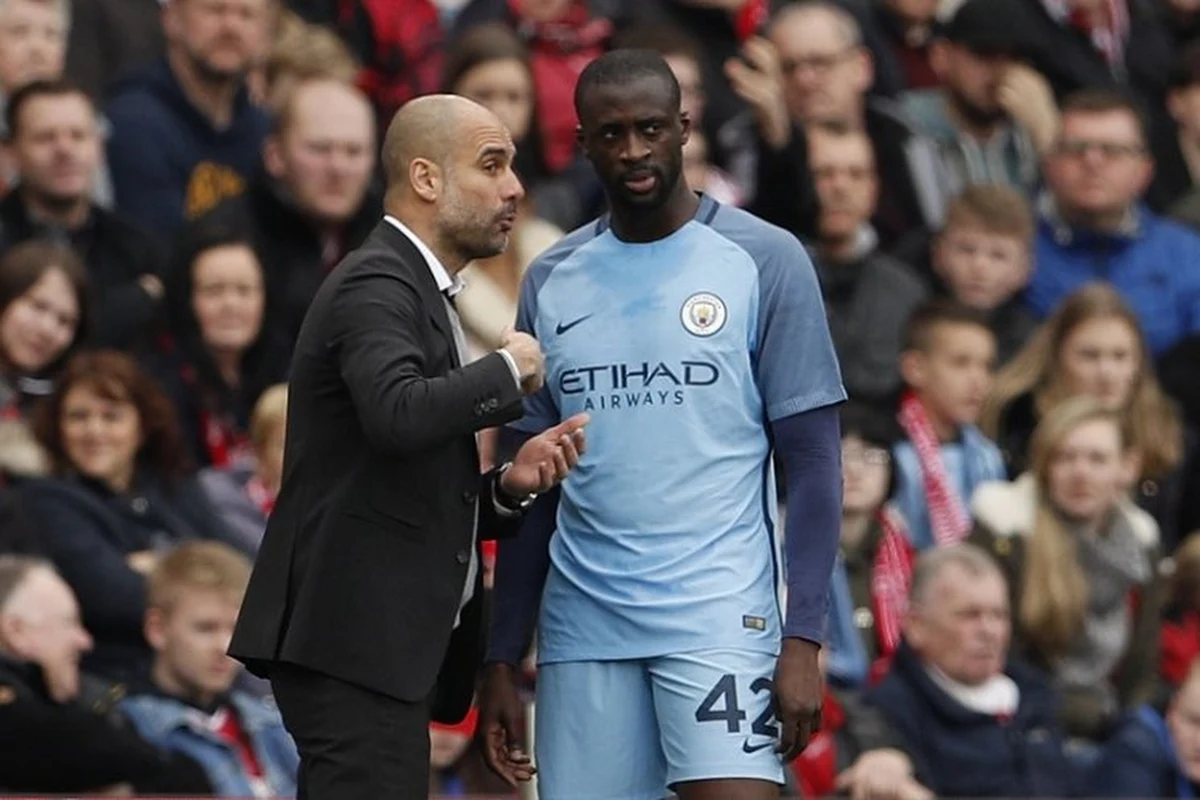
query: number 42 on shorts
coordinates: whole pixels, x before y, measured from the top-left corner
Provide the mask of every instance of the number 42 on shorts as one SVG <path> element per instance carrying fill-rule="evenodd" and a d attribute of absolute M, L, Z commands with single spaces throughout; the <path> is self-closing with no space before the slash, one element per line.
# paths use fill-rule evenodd
<path fill-rule="evenodd" d="M 732 674 L 725 674 L 716 683 L 696 709 L 695 718 L 698 723 L 725 722 L 728 733 L 737 734 L 741 732 L 743 723 L 747 718 L 747 714 L 739 704 L 736 677 Z M 773 681 L 766 677 L 759 677 L 751 683 L 750 690 L 756 696 L 767 693 L 765 708 L 750 723 L 750 734 L 743 743 L 743 752 L 752 753 L 775 745 L 779 736 L 779 729 L 775 721 L 774 703 L 772 697 Z M 751 737 L 766 737 L 768 741 L 751 742 Z M 756 701 L 756 706 L 762 701 Z"/>

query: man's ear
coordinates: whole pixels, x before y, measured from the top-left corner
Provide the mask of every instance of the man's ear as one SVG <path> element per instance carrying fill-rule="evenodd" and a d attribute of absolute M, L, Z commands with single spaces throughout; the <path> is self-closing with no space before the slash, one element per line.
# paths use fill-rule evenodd
<path fill-rule="evenodd" d="M 409 179 L 413 192 L 422 199 L 428 202 L 436 202 L 442 191 L 443 176 L 441 167 L 429 159 L 423 158 L 415 158 L 409 164 Z"/>
<path fill-rule="evenodd" d="M 272 134 L 265 139 L 263 146 L 263 160 L 265 168 L 270 176 L 276 180 L 281 179 L 286 171 L 286 166 L 283 159 L 281 142 L 277 134 Z"/>
<path fill-rule="evenodd" d="M 162 610 L 157 608 L 149 608 L 146 613 L 143 627 L 145 639 L 152 649 L 158 652 L 165 648 L 166 642 L 165 626 L 166 620 Z"/>
<path fill-rule="evenodd" d="M 6 645 L 11 649 L 19 651 L 25 625 L 24 621 L 14 614 L 0 614 L 0 644 Z"/>
<path fill-rule="evenodd" d="M 690 138 L 692 125 L 689 113 L 686 111 L 680 111 L 681 131 L 681 144 L 686 145 Z"/>
<path fill-rule="evenodd" d="M 912 648 L 918 651 L 922 650 L 925 639 L 925 633 L 923 624 L 919 614 L 914 609 L 910 608 L 906 614 L 903 624 L 902 630 L 904 638 Z"/>
<path fill-rule="evenodd" d="M 900 371 L 905 384 L 915 389 L 923 388 L 926 381 L 927 365 L 925 355 L 917 349 L 903 350 L 900 357 Z"/>
<path fill-rule="evenodd" d="M 930 66 L 940 81 L 944 82 L 950 68 L 950 42 L 935 37 L 930 43 L 928 50 Z"/>

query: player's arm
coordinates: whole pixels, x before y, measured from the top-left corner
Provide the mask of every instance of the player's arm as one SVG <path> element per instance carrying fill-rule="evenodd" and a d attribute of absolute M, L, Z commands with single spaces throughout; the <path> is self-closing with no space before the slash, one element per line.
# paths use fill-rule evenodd
<path fill-rule="evenodd" d="M 784 542 L 787 583 L 787 604 L 784 631 L 784 639 L 799 639 L 818 644 L 822 643 L 827 609 L 830 579 L 840 537 L 841 501 L 840 427 L 837 406 L 824 406 L 780 419 L 772 424 L 775 447 L 783 463 L 787 491 Z"/>
<path fill-rule="evenodd" d="M 780 748 L 786 761 L 795 757 L 818 727 L 824 686 L 817 662 L 833 565 L 840 531 L 841 492 L 840 435 L 836 408 L 846 397 L 815 271 L 808 256 L 795 238 L 775 228 L 764 228 L 749 244 L 759 266 L 759 310 L 754 336 L 756 379 L 777 453 L 783 462 L 788 490 L 788 511 L 784 528 L 788 598 L 781 655 L 776 668 L 774 691 L 781 724 Z"/>

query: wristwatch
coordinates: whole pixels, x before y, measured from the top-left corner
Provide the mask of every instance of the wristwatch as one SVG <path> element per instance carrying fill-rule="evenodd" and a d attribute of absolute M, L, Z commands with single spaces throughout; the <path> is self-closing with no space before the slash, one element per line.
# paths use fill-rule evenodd
<path fill-rule="evenodd" d="M 512 467 L 512 462 L 506 462 L 498 468 L 495 476 L 494 491 L 496 500 L 502 507 L 515 512 L 524 512 L 529 508 L 537 497 L 537 493 L 532 493 L 519 497 L 511 495 L 502 488 L 502 479 L 507 470 Z"/>

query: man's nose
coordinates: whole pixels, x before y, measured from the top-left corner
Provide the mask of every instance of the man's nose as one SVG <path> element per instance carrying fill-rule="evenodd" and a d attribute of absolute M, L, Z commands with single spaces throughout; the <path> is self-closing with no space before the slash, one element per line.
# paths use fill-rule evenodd
<path fill-rule="evenodd" d="M 644 160 L 650 153 L 650 149 L 643 138 L 635 133 L 631 133 L 625 140 L 621 155 L 622 160 L 634 162 Z"/>
<path fill-rule="evenodd" d="M 525 194 L 525 189 L 516 173 L 510 168 L 507 172 L 507 180 L 503 188 L 502 198 L 507 202 L 516 202 L 521 200 Z"/>

